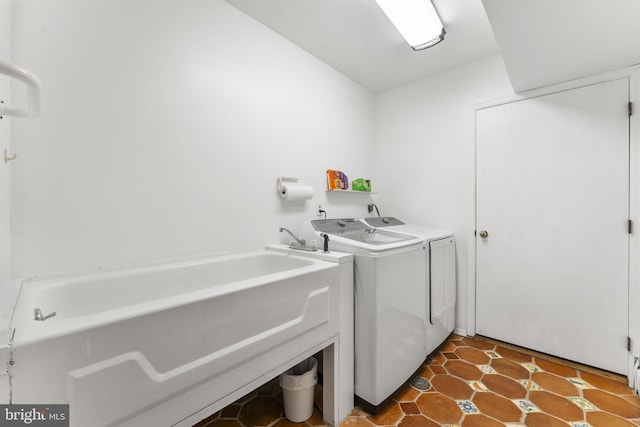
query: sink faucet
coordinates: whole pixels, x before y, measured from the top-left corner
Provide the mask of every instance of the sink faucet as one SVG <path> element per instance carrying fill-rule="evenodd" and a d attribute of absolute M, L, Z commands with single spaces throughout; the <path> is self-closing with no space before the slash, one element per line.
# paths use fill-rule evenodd
<path fill-rule="evenodd" d="M 43 315 L 42 312 L 40 308 L 36 308 L 35 310 L 34 308 L 34 320 L 39 321 L 44 321 L 52 317 L 56 316 L 57 312 L 53 312 L 46 316 Z"/>
<path fill-rule="evenodd" d="M 281 232 L 285 231 L 286 232 L 297 242 L 297 246 L 301 248 L 305 247 L 306 243 L 307 242 L 303 239 L 300 239 L 294 235 L 291 231 L 286 228 L 282 227 L 280 227 L 279 230 Z"/>

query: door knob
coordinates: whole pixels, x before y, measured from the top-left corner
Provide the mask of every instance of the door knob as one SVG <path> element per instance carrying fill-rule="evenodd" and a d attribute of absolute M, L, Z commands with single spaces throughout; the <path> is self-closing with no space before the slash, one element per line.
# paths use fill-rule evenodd
<path fill-rule="evenodd" d="M 487 238 L 489 233 L 485 230 L 481 230 L 479 233 L 479 236 L 482 238 Z"/>

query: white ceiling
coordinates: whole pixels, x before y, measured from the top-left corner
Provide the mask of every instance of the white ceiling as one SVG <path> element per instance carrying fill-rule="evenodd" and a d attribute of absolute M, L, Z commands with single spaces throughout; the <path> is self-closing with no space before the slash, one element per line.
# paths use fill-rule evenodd
<path fill-rule="evenodd" d="M 447 33 L 443 42 L 426 50 L 415 52 L 409 47 L 373 0 L 225 0 L 373 92 L 379 92 L 500 52 L 514 89 L 518 92 L 600 73 L 640 63 L 640 0 L 433 0 L 445 25 Z"/>
<path fill-rule="evenodd" d="M 231 4 L 373 92 L 380 92 L 498 52 L 498 48 L 480 0 L 433 0 L 444 23 L 447 33 L 444 41 L 434 47 L 418 52 L 412 50 L 389 21 L 373 0 L 226 0 Z"/>
<path fill-rule="evenodd" d="M 505 65 L 513 86 L 517 92 L 605 72 L 640 63 L 640 0 L 483 0 L 484 5 L 499 45 Z"/>

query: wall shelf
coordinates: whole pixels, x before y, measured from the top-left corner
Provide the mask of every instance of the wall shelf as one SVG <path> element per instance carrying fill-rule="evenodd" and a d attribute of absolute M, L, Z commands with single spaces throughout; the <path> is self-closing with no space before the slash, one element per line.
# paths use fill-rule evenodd
<path fill-rule="evenodd" d="M 348 190 L 326 190 L 326 193 L 341 193 L 360 194 L 366 194 L 368 195 L 377 194 L 377 192 L 372 192 L 358 191 L 350 190 L 346 189 Z"/>

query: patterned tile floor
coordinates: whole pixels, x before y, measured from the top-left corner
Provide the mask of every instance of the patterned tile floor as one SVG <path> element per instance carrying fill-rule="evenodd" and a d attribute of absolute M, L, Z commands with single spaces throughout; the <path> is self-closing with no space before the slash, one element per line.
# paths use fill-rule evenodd
<path fill-rule="evenodd" d="M 375 417 L 357 408 L 339 427 L 370 427 L 374 426 L 425 427 L 449 426 L 472 427 L 524 426 L 533 427 L 640 427 L 640 398 L 625 385 L 613 379 L 579 370 L 572 367 L 518 351 L 487 341 L 453 335 L 423 366 L 415 377 L 395 396 L 394 401 Z M 294 423 L 287 421 L 282 412 L 282 394 L 277 381 L 273 381 L 198 424 L 197 427 L 290 427 L 295 426 L 308 427 L 325 426 L 320 411 L 316 409 L 312 417 L 304 423 Z M 317 403 L 321 394 L 317 393 Z"/>

